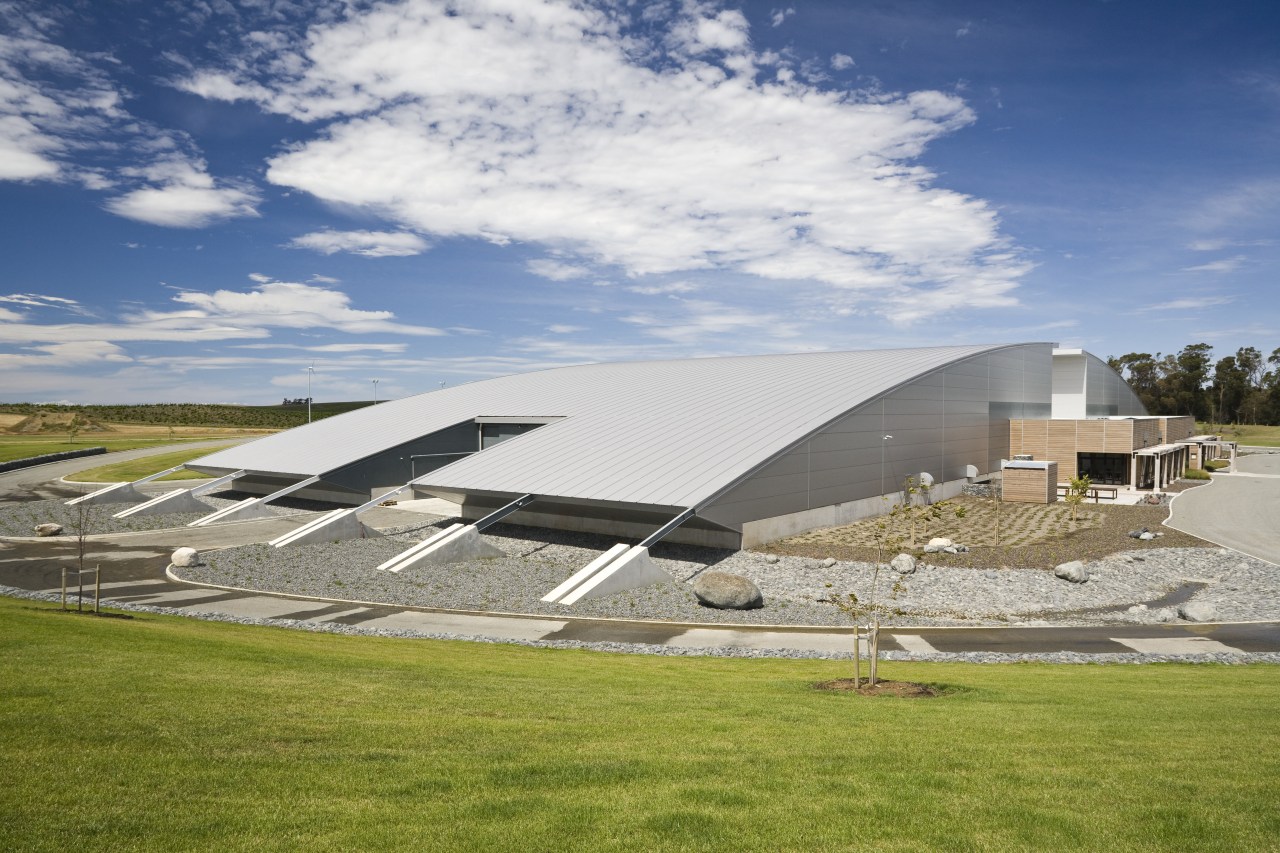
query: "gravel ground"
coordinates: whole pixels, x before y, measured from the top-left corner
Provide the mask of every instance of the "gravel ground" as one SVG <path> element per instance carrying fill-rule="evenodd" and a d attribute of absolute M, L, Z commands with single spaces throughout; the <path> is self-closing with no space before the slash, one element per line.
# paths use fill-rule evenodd
<path fill-rule="evenodd" d="M 183 527 L 212 512 L 252 496 L 242 492 L 222 491 L 208 495 L 199 496 L 198 501 L 208 507 L 207 511 L 196 513 L 172 513 L 114 518 L 113 514 L 128 508 L 128 504 L 91 505 L 85 508 L 85 518 L 90 534 L 105 534 L 166 529 Z M 63 538 L 74 536 L 80 522 L 80 506 L 66 506 L 65 499 L 5 503 L 0 505 L 0 536 L 15 537 L 34 537 L 34 525 L 52 522 L 64 526 Z M 276 515 L 285 515 L 332 508 L 328 505 L 310 501 L 291 501 L 284 499 L 266 507 Z M 174 489 L 168 488 L 154 491 L 156 496 Z"/>
<path fill-rule="evenodd" d="M 301 595 L 438 608 L 563 616 L 620 618 L 725 624 L 847 626 L 851 621 L 830 600 L 853 592 L 861 601 L 880 600 L 885 610 L 883 624 L 925 626 L 1025 624 L 1087 625 L 1178 621 L 1176 605 L 1188 599 L 1214 605 L 1217 621 L 1280 620 L 1280 568 L 1216 547 L 1153 547 L 1118 534 L 1107 557 L 1085 561 L 1091 577 L 1087 584 L 1068 583 L 1044 568 L 987 568 L 939 564 L 934 555 L 913 574 L 902 576 L 869 562 L 661 545 L 652 551 L 655 559 L 677 582 L 580 602 L 572 607 L 542 603 L 542 596 L 615 542 L 598 536 L 497 525 L 484 536 L 508 557 L 417 568 L 397 574 L 376 571 L 376 566 L 429 535 L 447 520 L 426 516 L 420 526 L 387 530 L 384 538 L 275 549 L 258 544 L 206 554 L 205 565 L 179 570 L 183 580 Z M 698 605 L 690 581 L 708 567 L 748 576 L 761 588 L 766 606 L 751 611 L 720 611 Z"/>

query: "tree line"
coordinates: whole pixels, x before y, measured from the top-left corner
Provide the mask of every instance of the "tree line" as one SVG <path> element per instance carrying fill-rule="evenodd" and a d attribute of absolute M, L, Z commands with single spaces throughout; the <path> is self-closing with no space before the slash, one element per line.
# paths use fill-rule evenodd
<path fill-rule="evenodd" d="M 93 422 L 156 425 L 285 429 L 307 423 L 306 397 L 278 406 L 243 406 L 224 404 L 179 403 L 175 404 L 70 405 L 19 403 L 0 403 L 0 411 L 28 415 L 38 412 L 61 413 L 76 413 Z M 312 419 L 317 420 L 370 404 L 364 401 L 329 403 L 312 403 Z"/>
<path fill-rule="evenodd" d="M 1265 357 L 1255 347 L 1245 347 L 1214 361 L 1212 347 L 1204 342 L 1185 346 L 1175 354 L 1132 353 L 1107 359 L 1107 363 L 1125 379 L 1153 415 L 1192 415 L 1199 421 L 1218 423 L 1280 425 L 1280 347 Z"/>

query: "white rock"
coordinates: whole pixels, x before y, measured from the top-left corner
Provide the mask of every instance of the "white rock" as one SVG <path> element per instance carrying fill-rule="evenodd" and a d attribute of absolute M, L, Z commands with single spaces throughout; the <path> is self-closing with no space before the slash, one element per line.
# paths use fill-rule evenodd
<path fill-rule="evenodd" d="M 1075 583 L 1086 583 L 1089 579 L 1089 573 L 1082 561 L 1076 560 L 1056 566 L 1054 572 L 1056 577 Z"/>
<path fill-rule="evenodd" d="M 837 561 L 833 558 L 827 558 L 823 560 L 822 565 L 825 567 L 831 567 L 836 565 Z"/>
<path fill-rule="evenodd" d="M 37 536 L 42 537 L 47 537 L 60 535 L 64 530 L 63 526 L 55 523 L 43 523 L 35 526 L 33 529 Z"/>
<path fill-rule="evenodd" d="M 1194 622 L 1211 622 L 1217 620 L 1217 610 L 1210 602 L 1191 601 L 1180 606 L 1177 613 L 1183 620 Z"/>
<path fill-rule="evenodd" d="M 1142 533 L 1137 537 L 1141 540 L 1148 541 L 1153 540 L 1157 535 L 1148 531 Z"/>
<path fill-rule="evenodd" d="M 195 549 L 187 547 L 183 547 L 174 551 L 171 557 L 171 564 L 175 567 L 189 567 L 199 565 L 199 553 Z"/>
<path fill-rule="evenodd" d="M 901 553 L 893 558 L 890 565 L 897 573 L 905 575 L 914 573 L 917 569 L 917 562 L 913 556 L 909 554 Z"/>
<path fill-rule="evenodd" d="M 775 564 L 779 562 L 779 557 L 774 554 L 767 554 L 764 558 L 765 562 L 771 564 Z"/>
<path fill-rule="evenodd" d="M 948 538 L 940 537 L 936 537 L 931 539 L 924 549 L 925 553 L 939 553 L 944 551 L 948 548 L 954 547 L 955 543 Z"/>

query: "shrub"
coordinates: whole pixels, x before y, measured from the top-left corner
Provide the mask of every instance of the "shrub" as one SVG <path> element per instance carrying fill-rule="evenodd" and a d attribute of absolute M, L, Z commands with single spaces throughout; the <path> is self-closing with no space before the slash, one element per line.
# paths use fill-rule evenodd
<path fill-rule="evenodd" d="M 1183 479 L 1194 480 L 1210 480 L 1211 478 L 1209 472 L 1198 468 L 1187 468 L 1183 473 Z"/>

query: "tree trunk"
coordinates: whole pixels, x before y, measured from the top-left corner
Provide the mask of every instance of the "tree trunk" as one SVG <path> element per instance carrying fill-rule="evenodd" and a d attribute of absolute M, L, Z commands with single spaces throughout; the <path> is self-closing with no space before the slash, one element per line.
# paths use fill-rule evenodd
<path fill-rule="evenodd" d="M 861 663 L 860 640 L 860 627 L 855 620 L 854 643 L 854 654 L 855 668 L 853 680 L 854 688 L 859 689 L 861 682 Z"/>
<path fill-rule="evenodd" d="M 869 670 L 868 685 L 873 687 L 877 684 L 878 678 L 878 659 L 879 627 L 878 618 L 869 627 L 868 637 L 869 649 L 868 655 L 869 661 Z"/>

